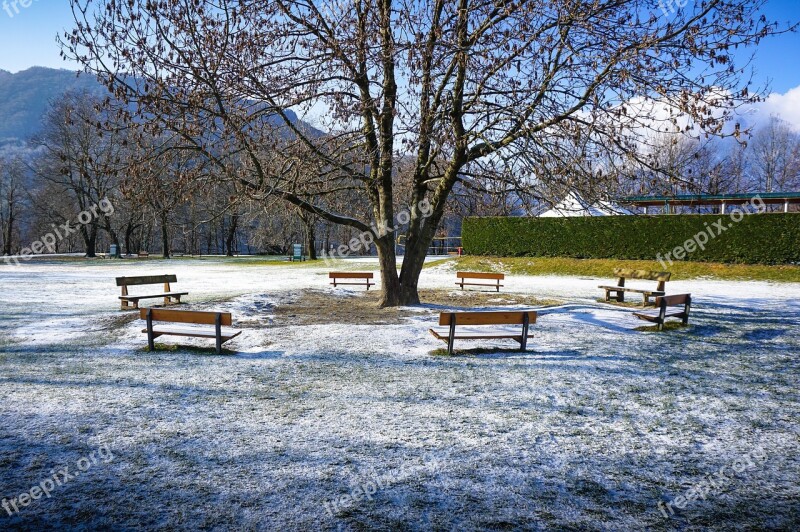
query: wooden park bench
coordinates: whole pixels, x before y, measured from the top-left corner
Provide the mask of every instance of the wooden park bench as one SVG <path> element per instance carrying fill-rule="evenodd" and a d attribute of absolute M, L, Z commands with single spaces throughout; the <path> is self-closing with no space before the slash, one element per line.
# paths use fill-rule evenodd
<path fill-rule="evenodd" d="M 618 278 L 617 286 L 609 286 L 601 285 L 598 287 L 605 290 L 605 301 L 610 301 L 612 291 L 616 294 L 614 297 L 615 301 L 621 303 L 625 301 L 624 296 L 625 292 L 639 293 L 643 295 L 643 306 L 647 306 L 650 302 L 650 297 L 657 297 L 665 295 L 665 283 L 670 280 L 671 272 L 661 272 L 642 270 L 622 269 L 618 268 L 613 271 Z M 625 286 L 626 279 L 658 281 L 657 289 L 650 289 L 634 288 Z"/>
<path fill-rule="evenodd" d="M 533 337 L 529 332 L 529 326 L 537 321 L 537 311 L 488 311 L 486 312 L 462 312 L 440 313 L 439 320 L 439 327 L 430 329 L 431 334 L 436 338 L 447 343 L 448 354 L 453 354 L 454 339 L 467 340 L 512 339 L 520 343 L 520 350 L 526 350 L 528 338 Z M 489 328 L 485 326 L 497 326 L 499 325 L 520 325 L 522 330 L 516 331 L 507 328 Z"/>
<path fill-rule="evenodd" d="M 164 298 L 164 305 L 176 304 L 180 304 L 181 297 L 188 294 L 188 292 L 172 292 L 170 284 L 177 282 L 176 275 L 158 275 L 154 276 L 124 277 L 115 278 L 117 286 L 121 287 L 121 310 L 134 309 L 139 309 L 139 300 L 146 299 Z M 163 284 L 164 293 L 145 295 L 130 295 L 128 292 L 128 286 L 142 286 L 146 285 Z"/>
<path fill-rule="evenodd" d="M 140 258 L 148 258 L 149 256 L 149 252 L 145 251 L 139 251 L 137 257 Z"/>
<path fill-rule="evenodd" d="M 221 354 L 222 344 L 240 335 L 242 331 L 229 328 L 232 324 L 232 317 L 230 313 L 147 308 L 140 308 L 140 318 L 146 320 L 147 326 L 142 332 L 147 333 L 148 339 L 148 347 L 150 351 L 154 351 L 154 340 L 160 336 L 165 335 L 206 338 L 212 338 L 216 340 L 216 354 Z M 213 327 L 200 327 L 196 325 L 213 325 Z M 180 325 L 165 325 L 164 323 L 178 324 Z"/>
<path fill-rule="evenodd" d="M 500 273 L 463 272 L 457 272 L 456 275 L 460 280 L 454 284 L 461 286 L 463 291 L 465 285 L 480 286 L 487 286 L 495 288 L 498 293 L 500 288 L 503 285 L 499 282 L 504 279 L 504 274 Z M 469 280 L 494 280 L 494 283 L 480 282 L 466 282 Z"/>
<path fill-rule="evenodd" d="M 682 295 L 662 296 L 656 298 L 655 306 L 658 310 L 657 312 L 641 313 L 633 313 L 637 318 L 651 322 L 656 323 L 659 331 L 663 330 L 665 320 L 671 317 L 680 318 L 683 325 L 687 325 L 691 306 L 691 294 L 680 294 Z M 679 311 L 670 311 L 670 307 L 684 307 Z"/>
<path fill-rule="evenodd" d="M 370 287 L 375 285 L 375 283 L 370 281 L 373 279 L 373 273 L 367 272 L 329 272 L 329 278 L 333 280 L 331 283 L 335 288 L 338 285 L 365 285 L 368 291 Z M 345 282 L 337 281 L 337 279 L 346 279 L 351 280 Z"/>

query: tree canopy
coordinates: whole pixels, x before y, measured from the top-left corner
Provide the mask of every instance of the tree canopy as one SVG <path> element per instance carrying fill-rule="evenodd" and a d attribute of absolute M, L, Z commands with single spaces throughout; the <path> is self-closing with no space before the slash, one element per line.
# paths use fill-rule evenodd
<path fill-rule="evenodd" d="M 594 160 L 625 160 L 635 155 L 642 129 L 683 128 L 686 120 L 704 134 L 719 135 L 736 106 L 755 101 L 759 96 L 746 82 L 746 65 L 737 64 L 734 50 L 752 45 L 780 29 L 760 14 L 764 0 L 708 0 L 665 10 L 663 0 L 525 1 L 446 0 L 215 0 L 109 1 L 71 0 L 77 26 L 63 38 L 63 51 L 103 79 L 121 102 L 120 115 L 146 128 L 151 135 L 169 137 L 169 150 L 184 150 L 206 160 L 252 199 L 275 195 L 320 218 L 371 234 L 381 260 L 383 305 L 418 303 L 417 284 L 426 252 L 454 188 L 485 188 L 487 178 L 498 186 L 525 187 L 534 182 L 596 185 L 614 181 Z M 396 264 L 394 232 L 375 231 L 374 227 L 398 228 L 405 236 L 406 251 L 399 273 Z M 350 212 L 337 197 L 354 193 L 370 206 L 367 213 Z M 289 118 L 289 109 L 317 117 L 314 129 Z M 399 161 L 411 162 L 407 179 L 399 180 Z M 661 114 L 642 102 L 656 102 L 669 112 Z M 408 221 L 398 224 L 398 212 L 409 209 Z"/>

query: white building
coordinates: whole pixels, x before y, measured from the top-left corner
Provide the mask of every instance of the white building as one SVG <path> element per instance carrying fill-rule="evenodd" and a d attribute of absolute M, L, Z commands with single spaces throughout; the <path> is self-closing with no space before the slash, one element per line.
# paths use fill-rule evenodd
<path fill-rule="evenodd" d="M 603 201 L 598 201 L 593 204 L 588 203 L 578 194 L 574 192 L 570 192 L 565 198 L 551 209 L 539 214 L 539 217 L 573 217 L 596 216 L 626 215 L 630 215 L 633 213 L 619 206 Z"/>

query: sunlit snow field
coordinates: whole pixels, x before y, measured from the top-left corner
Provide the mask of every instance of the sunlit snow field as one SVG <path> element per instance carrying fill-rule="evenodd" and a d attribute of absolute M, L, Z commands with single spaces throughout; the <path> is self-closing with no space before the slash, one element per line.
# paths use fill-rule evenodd
<path fill-rule="evenodd" d="M 667 284 L 669 293 L 693 293 L 691 326 L 658 333 L 644 330 L 628 309 L 596 302 L 607 279 L 509 276 L 504 290 L 564 302 L 541 309 L 527 353 L 512 352 L 510 342 L 456 343 L 456 348 L 492 348 L 449 357 L 432 353 L 444 346 L 427 333 L 443 306 L 411 308 L 401 324 L 328 323 L 288 326 L 272 322 L 275 309 L 290 303 L 300 290 L 315 289 L 331 294 L 331 304 L 343 305 L 333 291 L 358 293 L 363 289 L 329 287 L 325 266 L 256 265 L 238 261 L 172 260 L 31 263 L 0 267 L 0 497 L 13 500 L 65 467 L 76 473 L 79 460 L 102 447 L 113 453 L 52 490 L 14 513 L 0 508 L 0 529 L 114 528 L 257 529 L 432 529 L 443 530 L 568 528 L 593 529 L 704 529 L 753 528 L 798 529 L 800 525 L 800 391 L 800 284 L 754 282 L 674 281 Z M 191 292 L 183 308 L 229 310 L 244 334 L 227 344 L 230 354 L 213 356 L 209 341 L 165 337 L 162 343 L 178 346 L 149 353 L 136 314 L 120 311 L 114 276 L 177 273 L 176 289 Z M 454 289 L 454 272 L 447 264 L 424 270 L 420 287 Z M 675 501 L 722 468 L 728 477 L 677 509 Z M 502 294 L 493 308 L 504 308 Z"/>

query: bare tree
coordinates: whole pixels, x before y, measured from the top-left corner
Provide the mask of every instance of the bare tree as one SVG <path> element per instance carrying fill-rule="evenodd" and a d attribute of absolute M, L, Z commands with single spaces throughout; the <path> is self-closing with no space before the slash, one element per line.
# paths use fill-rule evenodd
<path fill-rule="evenodd" d="M 72 197 L 75 211 L 66 220 L 72 220 L 81 212 L 87 211 L 103 199 L 108 199 L 116 193 L 118 179 L 117 175 L 123 155 L 125 140 L 122 135 L 112 133 L 110 128 L 105 128 L 106 134 L 99 126 L 106 120 L 101 100 L 86 91 L 66 92 L 52 104 L 45 114 L 42 132 L 34 138 L 33 144 L 42 150 L 34 166 L 38 178 L 48 181 L 61 188 L 62 192 Z M 79 226 L 79 231 L 84 241 L 86 257 L 95 257 L 98 233 L 102 229 L 108 231 L 112 241 L 119 246 L 119 239 L 109 217 L 99 211 L 97 217 L 93 217 L 90 222 Z"/>
<path fill-rule="evenodd" d="M 800 134 L 793 131 L 788 123 L 774 116 L 765 124 L 754 131 L 752 140 L 749 145 L 753 181 L 760 190 L 767 192 L 787 191 L 797 186 L 800 180 Z"/>
<path fill-rule="evenodd" d="M 658 0 L 573 1 L 397 0 L 219 0 L 213 1 L 70 0 L 77 26 L 63 37 L 63 51 L 101 78 L 151 132 L 174 131 L 185 149 L 202 155 L 254 195 L 275 195 L 331 223 L 373 235 L 382 272 L 382 306 L 418 303 L 417 285 L 427 251 L 456 184 L 470 182 L 484 160 L 511 166 L 523 159 L 550 169 L 543 178 L 574 170 L 561 163 L 579 147 L 591 159 L 604 150 L 625 154 L 633 143 L 626 131 L 639 117 L 649 124 L 658 117 L 626 105 L 634 96 L 664 100 L 708 134 L 722 134 L 722 124 L 736 106 L 756 98 L 739 84 L 742 70 L 733 63 L 732 48 L 750 45 L 778 30 L 758 12 L 764 0 L 706 0 L 662 16 Z M 371 206 L 368 216 L 356 218 L 328 208 L 319 198 L 356 190 Z M 396 158 L 409 156 L 415 161 L 411 187 L 405 197 L 395 195 Z M 402 268 L 398 273 L 393 233 L 401 208 L 410 210 Z M 325 135 L 298 122 L 290 109 L 300 111 L 325 108 L 319 121 Z M 317 180 L 305 180 L 297 158 L 312 156 L 318 172 Z"/>
<path fill-rule="evenodd" d="M 0 159 L 0 240 L 2 244 L 2 255 L 11 255 L 14 248 L 15 235 L 19 229 L 18 225 L 21 217 L 21 213 L 24 197 L 24 166 L 21 160 L 16 158 Z"/>

